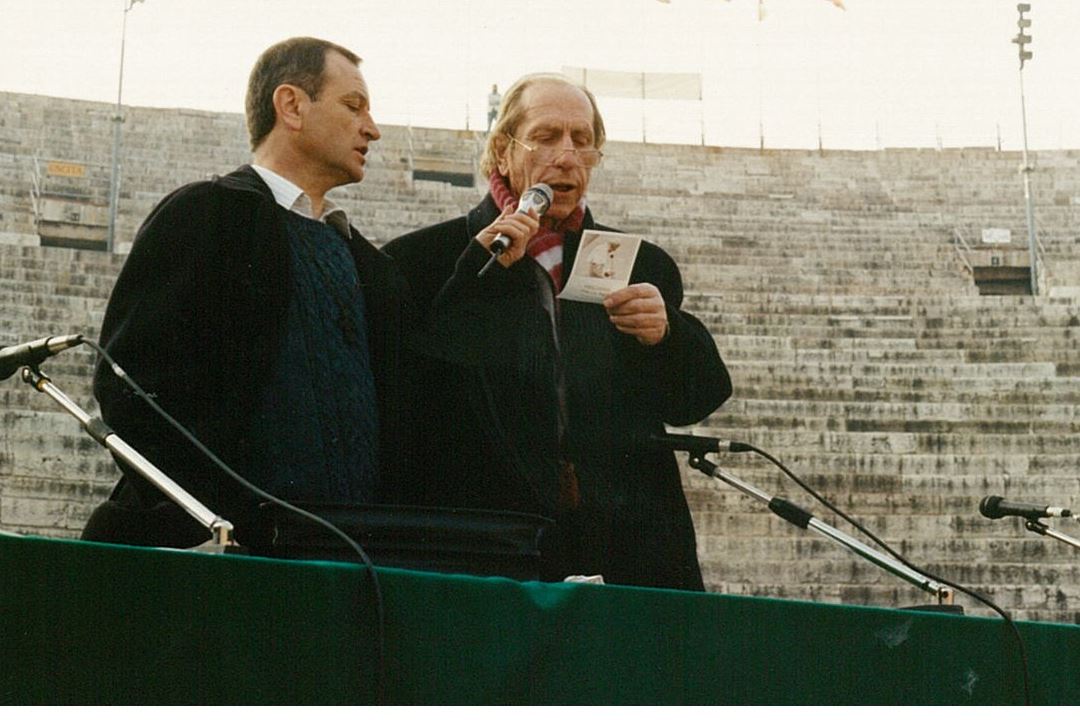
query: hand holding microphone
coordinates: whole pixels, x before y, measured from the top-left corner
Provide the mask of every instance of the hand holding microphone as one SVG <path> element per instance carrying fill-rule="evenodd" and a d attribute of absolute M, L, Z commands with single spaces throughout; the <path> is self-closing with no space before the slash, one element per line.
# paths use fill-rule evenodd
<path fill-rule="evenodd" d="M 492 258 L 478 274 L 482 277 L 497 259 L 504 267 L 508 267 L 523 257 L 527 243 L 539 228 L 539 219 L 550 207 L 554 193 L 548 185 L 540 183 L 529 188 L 522 194 L 517 207 L 513 213 L 503 212 L 498 219 L 478 234 L 477 241 L 492 253 Z"/>

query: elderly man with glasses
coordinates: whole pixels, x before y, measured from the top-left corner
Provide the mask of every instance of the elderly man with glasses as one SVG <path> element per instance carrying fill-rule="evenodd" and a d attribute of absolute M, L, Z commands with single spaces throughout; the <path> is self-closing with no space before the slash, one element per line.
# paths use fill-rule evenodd
<path fill-rule="evenodd" d="M 574 264 L 583 229 L 612 230 L 595 223 L 585 198 L 591 174 L 603 157 L 604 124 L 592 94 L 557 75 L 525 76 L 506 92 L 498 121 L 489 136 L 481 167 L 489 176 L 489 194 L 467 215 L 400 237 L 384 247 L 398 262 L 427 318 L 412 338 L 421 356 L 421 458 L 429 470 L 414 483 L 412 501 L 422 504 L 538 514 L 556 521 L 542 542 L 542 580 L 558 581 L 570 575 L 601 575 L 607 583 L 702 590 L 693 525 L 673 452 L 651 446 L 647 438 L 666 426 L 699 423 L 731 395 L 731 381 L 709 331 L 681 308 L 683 290 L 678 267 L 664 251 L 647 241 L 640 245 L 628 286 L 609 294 L 599 303 L 565 301 L 557 297 Z M 520 195 L 541 182 L 552 190 L 551 204 L 544 214 L 517 211 Z M 487 273 L 492 244 L 499 235 L 508 246 Z"/>

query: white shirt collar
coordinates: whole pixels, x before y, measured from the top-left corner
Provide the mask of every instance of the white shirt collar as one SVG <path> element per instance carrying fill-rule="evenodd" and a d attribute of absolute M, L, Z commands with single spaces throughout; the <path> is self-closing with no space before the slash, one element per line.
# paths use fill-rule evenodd
<path fill-rule="evenodd" d="M 299 186 L 270 169 L 258 165 L 252 164 L 252 168 L 270 188 L 277 203 L 285 209 L 311 219 L 329 224 L 344 237 L 348 238 L 350 234 L 348 217 L 344 210 L 330 199 L 324 198 L 323 211 L 320 217 L 314 217 L 311 199 Z"/>

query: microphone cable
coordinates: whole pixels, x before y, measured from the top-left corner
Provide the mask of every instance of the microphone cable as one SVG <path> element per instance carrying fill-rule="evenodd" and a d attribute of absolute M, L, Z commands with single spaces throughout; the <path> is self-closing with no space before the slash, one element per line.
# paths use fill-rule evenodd
<path fill-rule="evenodd" d="M 335 525 L 311 512 L 295 506 L 259 488 L 236 472 L 200 441 L 141 388 L 97 342 L 84 337 L 83 342 L 97 352 L 109 365 L 113 373 L 125 383 L 161 417 L 175 429 L 217 467 L 246 489 L 261 498 L 299 515 L 331 531 L 357 553 L 371 578 L 376 616 L 376 680 L 375 695 L 377 704 L 385 704 L 385 611 L 382 591 L 375 566 L 360 544 Z"/>
<path fill-rule="evenodd" d="M 846 521 L 900 562 L 911 569 L 945 585 L 950 586 L 966 594 L 995 611 L 1003 618 L 1015 639 L 1019 650 L 1022 671 L 1025 705 L 1031 705 L 1030 684 L 1030 676 L 1025 643 L 1009 613 L 987 598 L 975 591 L 957 583 L 942 578 L 914 564 L 895 551 L 886 543 L 857 521 L 838 508 L 797 476 L 780 461 L 769 453 L 749 443 L 732 443 L 732 452 L 751 452 L 765 459 L 781 470 L 784 474 L 824 506 Z"/>

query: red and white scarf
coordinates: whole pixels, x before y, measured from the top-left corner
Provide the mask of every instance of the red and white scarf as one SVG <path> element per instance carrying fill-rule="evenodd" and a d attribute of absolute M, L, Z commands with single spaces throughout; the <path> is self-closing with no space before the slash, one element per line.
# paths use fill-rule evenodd
<path fill-rule="evenodd" d="M 526 247 L 526 253 L 548 271 L 552 278 L 557 292 L 562 290 L 563 244 L 565 233 L 581 231 L 583 225 L 585 209 L 585 201 L 583 197 L 578 207 L 566 218 L 556 223 L 554 228 L 541 227 L 531 239 Z M 501 211 L 509 207 L 516 208 L 520 199 L 508 186 L 505 178 L 499 174 L 497 170 L 493 170 L 489 179 L 489 189 L 496 204 Z"/>

